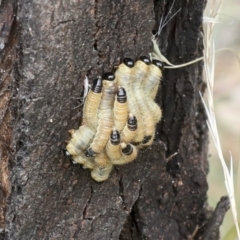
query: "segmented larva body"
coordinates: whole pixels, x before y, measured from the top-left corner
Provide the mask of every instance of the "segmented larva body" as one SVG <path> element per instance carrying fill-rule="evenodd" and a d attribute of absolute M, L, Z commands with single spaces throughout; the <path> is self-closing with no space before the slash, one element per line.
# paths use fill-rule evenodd
<path fill-rule="evenodd" d="M 96 181 L 100 182 L 105 180 L 108 178 L 113 166 L 110 160 L 107 155 L 105 150 L 103 150 L 103 151 L 96 155 L 95 160 L 94 158 L 95 162 L 96 165 L 91 172 L 91 177 Z"/>
<path fill-rule="evenodd" d="M 93 131 L 85 125 L 82 125 L 78 130 L 74 130 L 74 129 L 69 130 L 70 134 L 71 134 L 71 138 L 66 147 L 67 150 L 72 156 L 81 154 L 83 150 L 85 150 L 88 146 L 91 140 L 93 139 L 95 132 Z"/>
<path fill-rule="evenodd" d="M 152 115 L 154 119 L 155 124 L 159 122 L 161 118 L 162 115 L 160 107 L 153 101 L 155 98 L 159 88 L 160 82 L 162 76 L 162 72 L 161 69 L 163 66 L 162 62 L 161 62 L 158 60 L 154 59 L 149 67 L 148 75 L 143 84 L 143 88 L 145 89 L 145 98 L 149 105 L 151 112 Z"/>
<path fill-rule="evenodd" d="M 154 133 L 155 129 L 155 124 L 151 111 L 149 107 L 149 104 L 146 98 L 145 99 L 145 94 L 143 85 L 147 77 L 149 69 L 149 65 L 152 63 L 148 57 L 142 56 L 135 64 L 134 68 L 133 81 L 133 87 L 135 91 L 135 96 L 141 116 L 143 120 L 143 124 L 144 126 L 143 130 L 144 132 L 144 136 L 142 140 L 143 143 L 147 143 L 151 138 Z M 141 147 L 141 144 L 138 146 Z"/>
<path fill-rule="evenodd" d="M 119 132 L 115 129 L 114 129 L 111 134 L 107 144 L 106 147 L 106 152 L 111 161 L 113 161 L 122 157 L 122 153 L 120 143 L 120 136 Z"/>
<path fill-rule="evenodd" d="M 98 123 L 98 111 L 101 100 L 102 94 L 102 79 L 100 78 L 98 78 L 93 81 L 93 84 L 91 89 L 88 93 L 85 102 L 83 112 L 83 123 L 93 130 L 96 131 Z"/>
<path fill-rule="evenodd" d="M 161 69 L 163 68 L 163 64 L 161 61 L 154 59 L 149 67 L 149 71 L 143 87 L 147 90 L 144 91 L 151 96 L 152 100 L 154 100 L 157 94 L 162 76 L 162 72 Z"/>
<path fill-rule="evenodd" d="M 72 159 L 76 162 L 81 164 L 85 167 L 91 169 L 93 169 L 96 165 L 93 158 L 90 158 L 86 157 L 84 153 L 82 151 L 79 155 L 73 156 L 72 155 Z"/>
<path fill-rule="evenodd" d="M 162 116 L 162 112 L 161 109 L 157 103 L 153 102 L 149 105 L 151 110 L 152 116 L 154 120 L 155 124 L 156 124 L 160 121 Z"/>
<path fill-rule="evenodd" d="M 123 87 L 127 93 L 129 90 L 129 83 L 131 80 L 132 69 L 134 66 L 134 61 L 132 59 L 128 58 L 124 58 L 122 63 L 118 66 L 116 71 L 115 72 L 116 80 L 119 87 Z"/>
<path fill-rule="evenodd" d="M 136 135 L 137 127 L 138 129 L 137 121 L 136 117 L 131 114 L 130 112 L 129 117 L 127 123 L 124 128 L 121 134 L 121 141 L 127 143 L 128 143 L 132 142 Z"/>
<path fill-rule="evenodd" d="M 140 142 L 142 141 L 144 136 L 143 123 L 138 107 L 135 96 L 135 88 L 133 88 L 133 78 L 135 66 L 134 67 L 134 62 L 132 59 L 128 58 L 123 58 L 123 63 L 119 65 L 118 69 L 116 71 L 116 77 L 118 85 L 124 88 L 128 94 L 128 112 L 133 114 L 137 119 L 138 123 L 138 126 L 134 141 L 136 142 Z"/>
<path fill-rule="evenodd" d="M 127 97 L 126 92 L 124 88 L 120 87 L 118 90 L 116 97 L 115 95 L 114 110 L 114 126 L 119 133 L 121 133 L 126 123 L 128 116 L 128 108 Z"/>
<path fill-rule="evenodd" d="M 127 144 L 123 142 L 119 145 L 121 145 L 122 152 L 122 156 L 121 158 L 116 160 L 112 160 L 112 163 L 116 165 L 120 165 L 128 163 L 132 161 L 137 157 L 137 152 L 138 154 L 137 148 L 133 145 L 129 143 Z"/>
<path fill-rule="evenodd" d="M 105 73 L 103 77 L 103 82 L 102 97 L 101 102 L 99 107 L 98 118 L 98 125 L 96 134 L 91 144 L 86 153 L 87 156 L 92 156 L 92 157 L 96 154 L 101 152 L 106 145 L 112 129 L 113 127 L 113 115 L 114 99 L 116 84 L 114 80 L 116 76 L 112 73 Z"/>

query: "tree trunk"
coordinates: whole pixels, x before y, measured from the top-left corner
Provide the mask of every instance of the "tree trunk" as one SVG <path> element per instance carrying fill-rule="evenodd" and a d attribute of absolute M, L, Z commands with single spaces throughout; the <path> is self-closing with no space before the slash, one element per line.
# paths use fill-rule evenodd
<path fill-rule="evenodd" d="M 0 154 L 1 158 L 0 175 L 0 226 L 3 238 L 10 240 L 27 239 L 119 239 L 123 240 L 136 239 L 218 239 L 219 224 L 225 212 L 220 213 L 220 220 L 213 221 L 218 213 L 216 208 L 215 215 L 207 209 L 207 186 L 206 176 L 208 172 L 207 153 L 208 138 L 207 133 L 206 118 L 199 94 L 205 88 L 202 79 L 202 62 L 197 63 L 177 70 L 164 70 L 161 88 L 156 101 L 160 104 L 163 111 L 163 117 L 157 128 L 156 138 L 151 148 L 141 151 L 136 161 L 126 165 L 115 167 L 107 181 L 98 183 L 91 179 L 89 171 L 72 162 L 64 153 L 67 141 L 70 137 L 67 130 L 80 127 L 82 105 L 79 100 L 84 78 L 88 74 L 91 83 L 92 79 L 119 64 L 123 57 L 137 58 L 142 55 L 148 55 L 152 48 L 151 39 L 152 31 L 158 28 L 160 17 L 167 15 L 173 1 L 135 1 L 131 0 L 121 1 L 80 1 L 66 0 L 56 1 L 1 0 L 0 45 L 1 68 L 0 75 Z M 206 0 L 176 1 L 170 14 L 174 14 L 180 8 L 180 12 L 164 27 L 160 39 L 160 47 L 164 55 L 172 62 L 176 64 L 184 63 L 201 56 L 203 48 L 201 35 L 202 15 Z"/>

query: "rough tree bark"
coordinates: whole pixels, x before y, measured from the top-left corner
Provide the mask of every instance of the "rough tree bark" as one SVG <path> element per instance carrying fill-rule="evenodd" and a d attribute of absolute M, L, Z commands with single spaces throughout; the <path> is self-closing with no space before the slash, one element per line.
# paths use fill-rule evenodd
<path fill-rule="evenodd" d="M 105 71 L 111 70 L 124 57 L 130 57 L 134 59 L 151 51 L 151 40 L 152 31 L 157 29 L 160 17 L 166 15 L 172 5 L 172 1 L 125 0 L 101 1 L 62 0 L 58 1 L 2 0 L 0 4 L 1 27 L 0 50 L 1 63 L 0 80 L 0 161 L 0 225 L 2 239 L 122 239 L 207 239 L 218 239 L 218 228 L 226 210 L 212 212 L 207 209 L 207 188 L 206 176 L 208 172 L 207 153 L 208 138 L 204 112 L 199 96 L 199 91 L 204 89 L 202 78 L 202 62 L 176 70 L 165 70 L 161 88 L 157 100 L 163 110 L 163 118 L 158 126 L 156 139 L 152 147 L 141 152 L 133 163 L 115 168 L 108 181 L 97 183 L 91 179 L 89 171 L 82 169 L 80 165 L 74 165 L 64 154 L 64 149 L 69 138 L 68 129 L 78 128 L 81 117 L 81 106 L 79 100 L 84 77 L 87 74 L 91 80 Z M 202 15 L 206 0 L 182 0 L 175 2 L 171 15 L 180 8 L 180 12 L 165 26 L 160 39 L 160 46 L 164 54 L 173 63 L 180 64 L 201 56 L 203 47 L 201 33 Z"/>

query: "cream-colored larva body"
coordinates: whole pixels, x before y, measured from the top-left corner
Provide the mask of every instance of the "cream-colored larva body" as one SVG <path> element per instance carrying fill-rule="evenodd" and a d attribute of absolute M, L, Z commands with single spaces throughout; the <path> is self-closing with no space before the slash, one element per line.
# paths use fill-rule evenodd
<path fill-rule="evenodd" d="M 127 143 L 129 143 L 133 141 L 136 135 L 137 129 L 138 128 L 137 121 L 136 117 L 131 113 L 129 115 L 128 121 L 125 126 L 122 132 L 121 133 L 121 141 Z"/>
<path fill-rule="evenodd" d="M 103 151 L 97 154 L 94 160 L 96 165 L 91 172 L 91 176 L 95 181 L 100 182 L 105 180 L 108 178 L 113 166 L 104 149 Z"/>
<path fill-rule="evenodd" d="M 93 169 L 96 165 L 93 158 L 90 158 L 86 157 L 84 153 L 82 151 L 79 155 L 73 156 L 72 155 L 72 159 L 76 162 L 81 164 L 85 167 L 91 169 Z"/>
<path fill-rule="evenodd" d="M 71 134 L 71 138 L 66 147 L 67 151 L 72 155 L 79 155 L 82 151 L 86 149 L 92 139 L 93 139 L 95 132 L 93 131 L 85 125 L 81 125 L 78 130 L 74 130 L 74 129 L 69 130 L 70 134 Z"/>
<path fill-rule="evenodd" d="M 120 159 L 122 156 L 121 148 L 120 143 L 120 136 L 119 132 L 115 129 L 114 129 L 111 134 L 107 144 L 106 147 L 106 152 L 111 161 L 113 160 Z"/>
<path fill-rule="evenodd" d="M 131 144 L 127 144 L 123 142 L 119 145 L 121 145 L 122 153 L 122 157 L 120 159 L 112 160 L 112 163 L 116 165 L 122 165 L 130 162 L 134 160 L 137 156 L 138 151 L 136 147 L 135 146 Z"/>
<path fill-rule="evenodd" d="M 142 56 L 135 64 L 134 68 L 133 81 L 133 87 L 135 91 L 135 95 L 136 101 L 137 102 L 140 113 L 141 119 L 142 117 L 144 127 L 143 129 L 144 133 L 144 137 L 142 140 L 143 143 L 147 143 L 151 138 L 155 131 L 155 122 L 150 109 L 149 104 L 145 97 L 145 88 L 143 87 L 144 83 L 147 79 L 147 77 L 149 70 L 149 66 L 151 62 L 149 58 L 147 57 Z M 138 147 L 144 146 L 140 144 Z"/>
<path fill-rule="evenodd" d="M 158 104 L 154 102 L 151 102 L 151 104 L 149 104 L 151 111 L 155 124 L 157 124 L 161 119 L 162 115 L 162 111 Z"/>
<path fill-rule="evenodd" d="M 119 87 L 118 91 L 115 97 L 114 108 L 114 126 L 116 130 L 120 133 L 121 133 L 126 123 L 128 116 L 128 108 L 127 97 L 125 89 L 121 87 Z"/>
<path fill-rule="evenodd" d="M 103 77 L 103 82 L 102 97 L 99 108 L 98 117 L 98 125 L 96 134 L 86 154 L 89 156 L 93 156 L 96 154 L 101 152 L 106 145 L 113 127 L 113 114 L 114 100 L 116 84 L 114 80 L 115 76 L 111 73 L 106 73 L 105 76 L 105 80 Z"/>
<path fill-rule="evenodd" d="M 98 78 L 94 80 L 93 83 L 91 90 L 87 94 L 83 110 L 83 123 L 88 126 L 88 127 L 94 131 L 96 131 L 98 123 L 98 111 L 100 103 L 102 96 L 102 82 L 101 78 Z"/>
<path fill-rule="evenodd" d="M 132 59 L 128 58 L 124 58 L 122 63 L 118 66 L 116 72 L 115 70 L 116 81 L 118 86 L 124 88 L 126 92 L 128 95 L 128 105 L 130 100 L 131 102 L 132 100 L 130 94 L 129 95 L 130 90 L 130 86 L 132 70 L 134 65 L 134 61 Z M 128 110 L 129 111 L 130 111 L 129 107 Z"/>
<path fill-rule="evenodd" d="M 143 84 L 143 88 L 145 89 L 145 98 L 149 105 L 151 113 L 154 119 L 155 124 L 159 122 L 161 118 L 162 114 L 160 107 L 154 102 L 154 100 L 158 91 L 160 83 L 160 81 L 162 77 L 162 72 L 160 68 L 162 67 L 162 63 L 158 60 L 153 60 L 153 62 L 149 67 L 148 75 L 147 76 Z"/>
<path fill-rule="evenodd" d="M 136 90 L 133 85 L 133 80 L 132 75 L 133 77 L 135 67 L 134 64 L 133 60 L 129 59 L 130 58 L 125 58 L 122 64 L 120 64 L 115 73 L 118 85 L 119 86 L 123 87 L 126 91 L 128 96 L 128 113 L 132 113 L 137 119 L 138 123 L 138 127 L 134 141 L 136 142 L 140 142 L 143 140 L 144 136 L 143 123 L 139 109 L 136 101 L 135 94 Z"/>
<path fill-rule="evenodd" d="M 145 89 L 145 93 L 148 95 L 154 100 L 157 94 L 160 85 L 161 77 L 162 79 L 162 74 L 161 67 L 164 65 L 158 60 L 153 60 L 152 64 L 149 67 L 149 69 L 147 77 L 144 82 L 143 87 Z"/>

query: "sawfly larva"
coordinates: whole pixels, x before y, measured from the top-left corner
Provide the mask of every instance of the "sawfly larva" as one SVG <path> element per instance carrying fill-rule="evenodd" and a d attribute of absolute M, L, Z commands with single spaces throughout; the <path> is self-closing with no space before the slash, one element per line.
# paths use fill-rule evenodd
<path fill-rule="evenodd" d="M 113 166 L 104 149 L 103 151 L 97 154 L 94 160 L 96 165 L 91 172 L 91 175 L 94 180 L 98 182 L 100 182 L 105 180 L 108 178 Z"/>
<path fill-rule="evenodd" d="M 127 93 L 129 90 L 129 84 L 132 72 L 132 68 L 134 67 L 134 61 L 130 58 L 124 58 L 122 63 L 118 66 L 115 72 L 116 80 L 119 87 L 123 87 L 126 91 Z"/>
<path fill-rule="evenodd" d="M 161 61 L 154 59 L 149 67 L 149 71 L 147 77 L 147 78 L 144 83 L 143 88 L 146 89 L 146 94 L 151 96 L 152 100 L 154 100 L 157 94 L 162 76 L 163 63 Z"/>
<path fill-rule="evenodd" d="M 141 55 L 140 60 L 138 60 L 135 64 L 134 68 L 133 81 L 133 87 L 135 91 L 135 95 L 136 101 L 137 102 L 140 113 L 140 117 L 142 118 L 143 122 L 144 128 L 142 129 L 144 133 L 144 136 L 142 140 L 142 143 L 146 143 L 151 139 L 154 134 L 155 130 L 155 122 L 152 116 L 151 110 L 150 110 L 148 101 L 145 97 L 145 91 L 144 93 L 145 88 L 143 87 L 144 83 L 147 79 L 148 72 L 149 70 L 149 66 L 151 62 L 149 58 Z M 141 144 L 138 146 L 141 147 Z"/>
<path fill-rule="evenodd" d="M 103 76 L 103 82 L 102 97 L 99 108 L 98 117 L 98 125 L 96 135 L 95 135 L 93 140 L 86 152 L 86 156 L 88 156 L 92 157 L 101 152 L 106 145 L 113 127 L 113 115 L 114 99 L 116 84 L 115 80 L 115 76 L 113 73 L 109 72 L 110 73 L 105 73 Z"/>
<path fill-rule="evenodd" d="M 132 59 L 128 58 L 124 58 L 122 63 L 118 66 L 116 71 L 115 72 L 116 79 L 118 86 L 124 88 L 127 93 L 128 95 L 130 91 L 130 86 L 132 70 L 134 66 L 134 61 Z M 129 98 L 128 96 L 128 100 L 129 102 Z"/>
<path fill-rule="evenodd" d="M 115 129 L 114 129 L 111 134 L 110 138 L 106 146 L 106 150 L 107 154 L 111 161 L 113 161 L 117 159 L 120 159 L 122 156 L 121 148 L 120 143 L 120 136 L 119 132 Z"/>
<path fill-rule="evenodd" d="M 102 95 L 102 79 L 100 78 L 98 78 L 93 81 L 93 84 L 91 89 L 88 93 L 86 97 L 86 98 L 83 111 L 83 123 L 93 130 L 96 131 L 98 123 L 98 111 Z"/>
<path fill-rule="evenodd" d="M 82 152 L 78 155 L 72 156 L 72 159 L 76 162 L 81 164 L 85 167 L 91 169 L 93 169 L 96 165 L 93 158 L 90 158 L 86 157 L 84 153 Z"/>
<path fill-rule="evenodd" d="M 123 142 L 130 143 L 134 139 L 136 135 L 136 131 L 138 127 L 138 123 L 136 117 L 131 114 L 130 112 L 129 116 L 128 121 L 123 130 L 121 134 L 121 141 Z"/>
<path fill-rule="evenodd" d="M 134 141 L 136 142 L 140 142 L 142 141 L 144 136 L 143 127 L 143 122 L 141 118 L 141 115 L 139 111 L 135 96 L 135 90 L 133 87 L 133 78 L 135 66 L 133 60 L 129 58 L 124 58 L 122 63 L 120 64 L 115 73 L 118 85 L 118 86 L 122 87 L 126 90 L 128 98 L 128 113 L 132 113 L 137 119 L 138 123 L 138 128 L 135 137 Z"/>
<path fill-rule="evenodd" d="M 83 125 L 81 126 L 80 126 L 78 130 L 74 130 L 74 129 L 69 130 L 70 134 L 71 134 L 71 138 L 66 147 L 67 151 L 73 156 L 75 155 L 79 155 L 82 151 L 86 149 L 90 142 L 93 138 L 95 133 L 89 128 L 87 126 Z"/>
<path fill-rule="evenodd" d="M 119 133 L 121 133 L 126 123 L 128 116 L 128 108 L 127 97 L 126 92 L 124 88 L 120 87 L 115 98 L 114 107 L 114 126 Z"/>
<path fill-rule="evenodd" d="M 145 114 L 145 110 L 148 111 L 147 106 L 142 109 L 141 108 L 144 103 L 142 100 L 142 98 L 144 95 L 142 88 L 142 83 L 146 76 L 148 71 L 149 66 L 148 66 L 151 62 L 149 58 L 147 57 L 140 57 L 140 60 L 136 61 L 132 71 L 131 80 L 130 90 L 129 95 L 133 96 L 132 97 L 131 101 L 129 103 L 129 109 L 132 114 L 136 117 L 138 122 L 138 126 L 135 138 L 134 137 L 134 142 L 138 143 L 142 142 L 145 134 L 144 131 L 144 127 L 146 123 L 147 125 L 146 121 L 144 124 L 144 120 L 143 115 Z"/>
<path fill-rule="evenodd" d="M 123 142 L 119 145 L 121 145 L 122 151 L 122 156 L 121 158 L 116 160 L 112 160 L 112 163 L 116 165 L 122 165 L 128 163 L 132 161 L 137 157 L 137 152 L 138 154 L 137 148 L 133 145 L 129 143 L 127 144 Z"/>
<path fill-rule="evenodd" d="M 162 76 L 162 72 L 161 70 L 163 66 L 162 62 L 161 62 L 158 60 L 154 59 L 149 67 L 149 71 L 147 77 L 144 82 L 143 85 L 144 90 L 145 88 L 145 101 L 148 102 L 152 117 L 153 117 L 155 124 L 159 122 L 161 118 L 162 115 L 160 107 L 154 101 L 155 98 L 159 88 L 160 82 Z"/>

